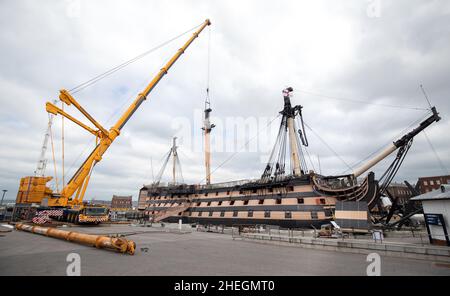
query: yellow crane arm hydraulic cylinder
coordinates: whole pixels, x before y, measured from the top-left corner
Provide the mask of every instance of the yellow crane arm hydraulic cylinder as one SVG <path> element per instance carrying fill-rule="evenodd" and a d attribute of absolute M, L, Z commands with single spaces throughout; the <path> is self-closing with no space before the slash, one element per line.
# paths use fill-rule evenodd
<path fill-rule="evenodd" d="M 24 231 L 56 238 L 63 239 L 68 241 L 75 242 L 92 246 L 99 248 L 108 249 L 118 251 L 122 253 L 127 253 L 134 256 L 136 246 L 135 242 L 122 238 L 114 238 L 98 235 L 85 234 L 77 232 L 67 231 L 62 230 L 54 228 L 35 226 L 28 225 L 20 223 L 16 225 L 16 229 Z"/>

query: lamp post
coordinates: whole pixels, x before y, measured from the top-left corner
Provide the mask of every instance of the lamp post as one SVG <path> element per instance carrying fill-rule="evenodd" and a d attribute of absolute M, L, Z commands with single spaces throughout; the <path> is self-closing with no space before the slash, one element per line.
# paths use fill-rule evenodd
<path fill-rule="evenodd" d="M 3 203 L 3 202 L 5 195 L 8 190 L 4 189 L 3 192 L 2 198 L 0 204 L 1 206 Z"/>

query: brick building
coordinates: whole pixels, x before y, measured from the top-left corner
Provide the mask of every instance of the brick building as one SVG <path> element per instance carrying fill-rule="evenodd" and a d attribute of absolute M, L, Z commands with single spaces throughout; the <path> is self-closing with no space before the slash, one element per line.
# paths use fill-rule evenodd
<path fill-rule="evenodd" d="M 127 211 L 132 210 L 132 196 L 119 196 L 113 195 L 113 197 L 111 203 L 111 210 L 114 211 Z"/>
<path fill-rule="evenodd" d="M 439 189 L 441 185 L 450 184 L 450 175 L 446 175 L 444 176 L 440 176 L 424 177 L 420 177 L 418 180 L 420 193 L 423 194 L 429 192 L 433 190 Z"/>
<path fill-rule="evenodd" d="M 411 191 L 405 184 L 401 183 L 392 182 L 388 187 L 389 193 L 395 198 L 399 197 L 398 198 L 398 204 L 401 205 L 406 204 L 412 196 L 413 194 Z"/>

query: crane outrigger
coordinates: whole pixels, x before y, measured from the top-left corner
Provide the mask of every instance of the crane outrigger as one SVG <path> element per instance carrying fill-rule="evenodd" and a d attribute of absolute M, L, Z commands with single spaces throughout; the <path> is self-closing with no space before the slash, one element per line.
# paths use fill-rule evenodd
<path fill-rule="evenodd" d="M 92 171 L 96 164 L 101 161 L 102 157 L 118 136 L 125 125 L 139 107 L 162 78 L 166 75 L 168 71 L 189 46 L 196 39 L 206 26 L 211 24 L 209 19 L 206 19 L 188 40 L 164 66 L 145 88 L 111 128 L 107 130 L 90 115 L 66 89 L 60 91 L 59 99 L 68 106 L 72 105 L 82 113 L 97 129 L 92 128 L 73 117 L 52 103 L 46 102 L 46 111 L 53 115 L 60 115 L 70 120 L 83 128 L 95 136 L 96 140 L 96 146 L 87 158 L 60 192 L 55 192 L 45 185 L 50 181 L 53 177 L 35 176 L 22 177 L 16 201 L 17 204 L 26 204 L 35 203 L 44 204 L 51 209 L 62 209 L 62 219 L 72 222 L 91 223 L 97 223 L 108 220 L 108 209 L 102 206 L 89 206 L 84 204 L 83 201 Z"/>

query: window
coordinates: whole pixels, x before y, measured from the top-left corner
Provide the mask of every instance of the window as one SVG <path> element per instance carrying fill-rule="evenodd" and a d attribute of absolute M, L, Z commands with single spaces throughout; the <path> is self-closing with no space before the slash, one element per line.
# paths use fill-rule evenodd
<path fill-rule="evenodd" d="M 248 213 L 248 217 L 253 217 L 253 210 L 249 210 Z"/>
<path fill-rule="evenodd" d="M 292 217 L 292 213 L 290 212 L 285 212 L 285 218 L 287 219 L 291 219 Z"/>
<path fill-rule="evenodd" d="M 207 204 L 207 206 L 210 206 L 211 205 L 211 201 L 210 200 Z"/>
<path fill-rule="evenodd" d="M 423 183 L 426 187 L 428 184 L 428 182 L 427 181 L 423 181 Z"/>
<path fill-rule="evenodd" d="M 430 185 L 434 185 L 434 181 L 432 179 L 430 182 Z"/>
<path fill-rule="evenodd" d="M 190 210 L 188 213 L 189 216 L 192 216 L 192 212 Z"/>
<path fill-rule="evenodd" d="M 201 204 L 201 202 L 197 202 L 196 206 L 200 206 Z"/>
<path fill-rule="evenodd" d="M 237 217 L 238 215 L 238 211 L 233 211 L 233 217 Z"/>
<path fill-rule="evenodd" d="M 270 218 L 270 211 L 265 211 L 264 216 L 266 218 Z"/>
<path fill-rule="evenodd" d="M 294 187 L 292 186 L 287 186 L 287 191 L 289 192 L 290 191 L 294 191 Z"/>
<path fill-rule="evenodd" d="M 243 204 L 246 205 L 248 205 L 249 201 L 250 200 L 245 200 Z"/>
<path fill-rule="evenodd" d="M 218 204 L 218 206 L 221 206 L 222 205 L 222 201 L 219 201 Z"/>
<path fill-rule="evenodd" d="M 438 185 L 442 184 L 441 183 L 440 180 L 437 180 L 436 183 Z"/>
<path fill-rule="evenodd" d="M 252 193 L 257 193 L 257 191 L 258 190 L 254 189 L 253 188 Z"/>
<path fill-rule="evenodd" d="M 235 201 L 233 199 L 231 202 L 230 200 L 230 205 L 234 205 Z"/>
<path fill-rule="evenodd" d="M 213 211 L 210 211 L 209 213 L 209 217 L 211 217 L 213 215 Z"/>
<path fill-rule="evenodd" d="M 302 198 L 297 198 L 298 205 L 299 204 L 303 204 L 304 203 L 304 199 Z"/>
<path fill-rule="evenodd" d="M 320 200 L 320 204 L 323 204 L 321 205 L 326 204 L 326 202 L 324 198 L 321 198 Z"/>
<path fill-rule="evenodd" d="M 281 204 L 282 202 L 283 201 L 279 198 L 276 199 L 276 204 Z"/>
<path fill-rule="evenodd" d="M 259 206 L 260 205 L 264 204 L 264 199 L 260 199 L 258 202 Z"/>
<path fill-rule="evenodd" d="M 241 190 L 240 189 L 239 194 L 243 194 L 243 190 Z"/>
<path fill-rule="evenodd" d="M 204 195 L 205 197 L 208 196 L 208 193 L 205 193 Z"/>
<path fill-rule="evenodd" d="M 311 211 L 311 218 L 314 219 L 318 219 L 318 215 L 317 212 L 313 211 L 312 213 Z"/>
<path fill-rule="evenodd" d="M 199 212 L 198 213 L 199 218 L 201 215 L 202 217 L 202 212 L 201 211 Z"/>
<path fill-rule="evenodd" d="M 268 188 L 268 192 L 272 193 L 273 192 L 273 188 Z"/>
<path fill-rule="evenodd" d="M 226 194 L 229 195 L 230 195 L 230 191 L 228 190 Z"/>
<path fill-rule="evenodd" d="M 220 214 L 220 217 L 224 217 L 225 213 L 223 210 Z"/>

